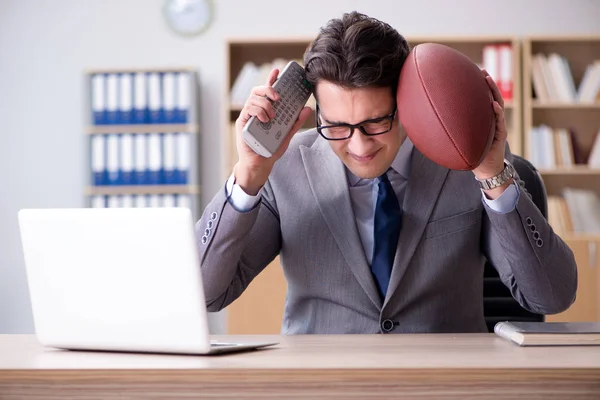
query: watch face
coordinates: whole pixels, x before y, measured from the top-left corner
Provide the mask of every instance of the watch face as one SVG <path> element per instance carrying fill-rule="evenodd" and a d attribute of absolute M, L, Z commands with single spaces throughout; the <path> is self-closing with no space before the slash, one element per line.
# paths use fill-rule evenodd
<path fill-rule="evenodd" d="M 165 0 L 164 7 L 164 16 L 170 28 L 179 34 L 187 36 L 197 35 L 203 32 L 209 27 L 213 17 L 213 7 L 212 0 Z"/>

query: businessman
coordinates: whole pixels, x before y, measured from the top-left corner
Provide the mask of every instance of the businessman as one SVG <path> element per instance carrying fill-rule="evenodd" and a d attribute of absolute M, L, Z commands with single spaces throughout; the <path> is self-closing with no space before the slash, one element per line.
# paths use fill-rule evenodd
<path fill-rule="evenodd" d="M 411 143 L 400 125 L 395 99 L 398 76 L 410 49 L 405 39 L 388 24 L 355 12 L 327 22 L 304 55 L 304 65 L 316 99 L 317 128 L 289 137 L 272 159 L 258 156 L 241 139 L 242 128 L 252 115 L 265 122 L 274 117 L 272 102 L 279 98 L 272 86 L 279 72 L 273 69 L 265 86 L 255 87 L 236 122 L 238 161 L 231 175 L 206 208 L 197 225 L 198 245 L 208 310 L 217 311 L 229 305 L 278 254 L 288 283 L 282 334 L 339 333 L 485 332 L 482 291 L 484 263 L 489 259 L 516 300 L 529 311 L 550 315 L 567 309 L 574 301 L 577 283 L 576 266 L 571 250 L 553 231 L 516 179 L 506 142 L 507 136 L 501 94 L 490 76 L 485 76 L 495 98 L 496 130 L 494 142 L 485 160 L 473 171 L 451 171 L 425 158 Z M 304 108 L 293 128 L 294 134 L 310 115 L 311 109 Z M 481 183 L 498 176 L 491 188 L 483 190 Z"/>

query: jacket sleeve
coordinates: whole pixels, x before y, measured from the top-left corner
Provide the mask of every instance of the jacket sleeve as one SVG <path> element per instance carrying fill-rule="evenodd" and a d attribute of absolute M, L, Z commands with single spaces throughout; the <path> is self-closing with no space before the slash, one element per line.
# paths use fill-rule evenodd
<path fill-rule="evenodd" d="M 276 257 L 281 247 L 281 236 L 278 212 L 270 185 L 268 182 L 262 189 L 260 203 L 247 212 L 238 211 L 232 206 L 225 187 L 217 193 L 205 209 L 195 228 L 198 246 L 200 264 L 207 307 L 208 311 L 219 311 L 227 306 L 240 296 L 253 279 Z"/>
<path fill-rule="evenodd" d="M 543 215 L 533 202 L 524 188 L 517 184 L 518 196 L 515 209 L 504 214 L 493 211 L 486 204 L 483 222 L 483 251 L 487 258 L 496 269 L 502 281 L 510 290 L 514 298 L 527 310 L 541 314 L 555 314 L 568 309 L 575 300 L 577 285 L 577 268 L 573 253 L 566 243 L 555 233 Z"/>

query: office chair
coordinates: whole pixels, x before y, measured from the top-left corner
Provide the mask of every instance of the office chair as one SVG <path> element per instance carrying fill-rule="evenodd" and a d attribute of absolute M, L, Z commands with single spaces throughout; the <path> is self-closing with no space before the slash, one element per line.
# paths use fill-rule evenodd
<path fill-rule="evenodd" d="M 493 332 L 494 325 L 498 322 L 507 320 L 520 321 L 544 321 L 544 316 L 539 314 L 532 313 L 521 306 L 512 296 L 509 290 L 502 282 L 496 270 L 491 263 L 487 262 L 485 266 L 484 273 L 483 298 L 484 296 L 484 315 L 487 327 L 489 332 Z M 527 160 L 514 154 L 513 165 L 520 179 L 518 183 L 525 189 L 532 200 L 546 219 L 547 217 L 547 198 L 546 189 L 542 179 L 536 168 Z"/>

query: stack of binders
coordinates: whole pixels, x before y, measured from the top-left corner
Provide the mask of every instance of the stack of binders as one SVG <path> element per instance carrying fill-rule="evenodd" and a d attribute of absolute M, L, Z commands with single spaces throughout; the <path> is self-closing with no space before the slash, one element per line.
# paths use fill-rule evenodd
<path fill-rule="evenodd" d="M 93 71 L 88 73 L 91 125 L 89 140 L 90 193 L 88 198 L 90 207 L 192 207 L 197 201 L 192 162 L 197 159 L 196 139 L 194 73 L 191 69 L 171 69 L 167 70 L 113 71 Z"/>
<path fill-rule="evenodd" d="M 190 101 L 193 89 L 191 77 L 191 72 L 154 72 L 94 73 L 91 77 L 91 99 L 94 125 L 162 124 L 185 124 L 189 122 L 190 116 Z"/>
<path fill-rule="evenodd" d="M 92 178 L 94 186 L 139 185 L 188 185 L 190 173 L 190 160 L 192 152 L 191 139 L 191 133 L 183 132 L 175 133 L 147 133 L 95 134 L 91 135 L 91 154 Z"/>

